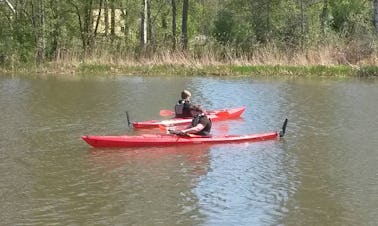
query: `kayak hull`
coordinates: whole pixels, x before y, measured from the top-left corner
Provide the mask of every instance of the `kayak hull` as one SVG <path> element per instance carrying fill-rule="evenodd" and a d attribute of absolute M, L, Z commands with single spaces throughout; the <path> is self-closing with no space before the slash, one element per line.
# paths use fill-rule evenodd
<path fill-rule="evenodd" d="M 83 140 L 93 147 L 97 148 L 120 147 L 137 147 L 160 146 L 187 145 L 194 144 L 202 144 L 206 143 L 210 144 L 223 143 L 248 142 L 264 141 L 267 140 L 277 139 L 280 135 L 276 132 L 271 132 L 267 133 L 244 135 L 237 135 L 215 136 L 211 136 L 209 137 L 196 135 L 186 136 L 182 136 L 171 134 L 149 134 L 134 136 L 82 136 Z"/>
<path fill-rule="evenodd" d="M 142 129 L 157 128 L 162 125 L 165 126 L 172 126 L 179 125 L 190 124 L 192 120 L 192 118 L 171 118 L 173 119 L 163 120 L 151 120 L 139 122 L 131 122 L 132 126 L 136 129 Z M 218 121 L 232 119 L 238 118 L 242 115 L 246 108 L 245 106 L 242 107 L 226 109 L 222 109 L 210 111 L 208 113 L 209 118 L 214 122 L 214 121 Z"/>

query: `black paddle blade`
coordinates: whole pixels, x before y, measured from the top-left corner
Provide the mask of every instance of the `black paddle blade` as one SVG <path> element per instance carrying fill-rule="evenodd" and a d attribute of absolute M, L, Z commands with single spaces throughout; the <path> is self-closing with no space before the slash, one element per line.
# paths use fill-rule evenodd
<path fill-rule="evenodd" d="M 279 133 L 279 136 L 282 137 L 285 135 L 286 131 L 287 123 L 288 123 L 288 119 L 286 118 L 283 124 L 282 129 Z"/>
<path fill-rule="evenodd" d="M 128 111 L 124 112 L 126 113 L 126 117 L 127 121 L 129 127 L 131 127 L 132 123 L 131 124 L 130 119 Z"/>

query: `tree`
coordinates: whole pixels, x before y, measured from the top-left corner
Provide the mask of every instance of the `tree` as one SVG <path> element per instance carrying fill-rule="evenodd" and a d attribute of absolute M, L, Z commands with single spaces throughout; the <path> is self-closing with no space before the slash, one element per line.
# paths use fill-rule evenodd
<path fill-rule="evenodd" d="M 183 0 L 182 20 L 182 47 L 185 52 L 187 50 L 188 40 L 188 34 L 187 30 L 188 26 L 188 16 L 189 0 Z"/>
<path fill-rule="evenodd" d="M 321 33 L 324 38 L 326 28 L 328 13 L 328 0 L 323 0 L 323 5 L 321 15 L 320 14 L 321 32 Z"/>
<path fill-rule="evenodd" d="M 235 38 L 233 29 L 235 26 L 233 15 L 231 11 L 227 9 L 221 9 L 223 10 L 219 11 L 214 22 L 214 28 L 213 35 L 216 39 L 218 41 L 224 44 L 230 43 Z"/>
<path fill-rule="evenodd" d="M 155 41 L 154 39 L 153 22 L 152 16 L 151 13 L 151 0 L 147 0 L 147 29 L 148 39 L 152 46 L 153 46 Z"/>
<path fill-rule="evenodd" d="M 74 0 L 69 0 L 69 3 L 74 7 L 77 18 L 78 19 L 79 29 L 81 37 L 82 45 L 84 52 L 92 48 L 87 48 L 91 45 L 92 41 L 92 35 L 91 33 L 93 29 L 92 30 L 92 25 L 93 17 L 92 19 L 93 4 L 93 0 L 88 0 L 77 2 Z"/>
<path fill-rule="evenodd" d="M 378 0 L 374 0 L 374 20 L 375 30 L 378 35 Z"/>
<path fill-rule="evenodd" d="M 105 31 L 105 35 L 107 38 L 109 31 L 109 0 L 105 0 L 104 9 L 104 15 Z"/>
<path fill-rule="evenodd" d="M 5 2 L 13 13 L 15 13 L 16 12 L 12 4 L 7 0 L 5 0 Z"/>
<path fill-rule="evenodd" d="M 176 6 L 176 0 L 172 0 L 171 2 L 172 8 L 172 49 L 175 50 L 176 48 L 176 9 L 177 11 Z"/>
<path fill-rule="evenodd" d="M 147 43 L 147 16 L 148 8 L 147 10 L 148 4 L 148 0 L 142 0 L 141 21 L 140 26 L 140 43 L 141 49 L 143 49 Z"/>
<path fill-rule="evenodd" d="M 115 5 L 114 0 L 110 0 L 111 16 L 110 24 L 110 28 L 111 42 L 113 42 L 115 37 Z"/>
<path fill-rule="evenodd" d="M 299 50 L 297 46 L 303 46 L 302 50 L 327 42 L 327 38 L 334 37 L 340 38 L 336 44 L 347 43 L 349 50 L 354 41 L 357 50 L 363 48 L 369 50 L 377 37 L 378 31 L 378 0 L 340 0 L 336 1 L 324 0 L 255 0 L 251 1 L 239 0 L 199 0 L 195 1 L 183 0 L 144 0 L 140 1 L 130 0 L 68 0 L 64 1 L 54 0 L 0 0 L 0 64 L 5 65 L 32 63 L 39 64 L 63 56 L 65 52 L 78 57 L 93 50 L 109 51 L 120 56 L 131 56 L 148 46 L 150 55 L 166 50 L 166 46 L 171 46 L 173 50 L 177 49 L 180 42 L 181 50 L 186 51 L 193 56 L 202 56 L 201 51 L 208 53 L 213 50 L 216 57 L 225 53 L 235 56 L 253 56 L 258 48 L 272 46 L 288 53 Z M 99 39 L 100 28 L 107 38 Z M 118 11 L 120 9 L 123 21 L 118 20 Z M 117 38 L 119 28 L 125 35 Z M 219 42 L 212 42 L 215 38 Z M 189 48 L 189 42 L 193 48 Z"/>

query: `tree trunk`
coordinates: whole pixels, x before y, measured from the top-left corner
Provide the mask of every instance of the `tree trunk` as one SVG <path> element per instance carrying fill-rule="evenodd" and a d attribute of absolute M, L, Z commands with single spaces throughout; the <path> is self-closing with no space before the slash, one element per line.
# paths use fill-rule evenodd
<path fill-rule="evenodd" d="M 38 2 L 31 1 L 31 18 L 33 30 L 34 40 L 35 55 L 34 59 L 36 64 L 40 64 L 44 61 L 45 41 L 45 35 L 44 33 L 45 31 L 44 6 L 42 1 Z"/>
<path fill-rule="evenodd" d="M 142 0 L 141 20 L 140 27 L 140 43 L 141 49 L 144 49 L 144 47 L 147 41 L 147 30 L 146 26 L 147 26 L 146 22 L 147 6 L 147 0 Z"/>
<path fill-rule="evenodd" d="M 376 32 L 378 35 L 378 0 L 374 0 L 374 23 Z"/>
<path fill-rule="evenodd" d="M 98 27 L 101 17 L 102 12 L 102 8 L 103 0 L 100 0 L 99 7 L 98 15 L 97 16 L 95 28 L 94 32 L 94 36 L 97 36 Z"/>
<path fill-rule="evenodd" d="M 328 16 L 328 0 L 324 0 L 323 5 L 323 7 L 322 12 L 320 17 L 321 31 L 321 35 L 324 36 L 325 36 L 326 21 Z M 377 1 L 378 1 L 378 0 L 375 0 Z"/>
<path fill-rule="evenodd" d="M 60 56 L 59 54 L 58 43 L 60 32 L 61 28 L 59 22 L 58 24 L 59 18 L 59 12 L 60 8 L 57 1 L 59 0 L 53 0 L 51 1 L 50 2 L 50 9 L 52 9 L 52 21 L 50 21 L 52 29 L 50 33 L 51 37 L 49 41 L 50 50 L 48 51 L 47 55 L 49 58 L 50 60 L 53 56 L 55 60 L 58 60 Z"/>
<path fill-rule="evenodd" d="M 183 0 L 183 4 L 182 21 L 182 46 L 183 50 L 187 50 L 188 40 L 187 28 L 188 22 L 188 14 L 189 0 Z"/>
<path fill-rule="evenodd" d="M 148 13 L 148 0 L 144 0 L 144 5 L 143 22 L 143 34 L 144 32 L 143 37 L 144 37 L 143 41 L 144 45 L 147 44 L 148 36 L 146 35 L 148 35 L 147 31 Z"/>
<path fill-rule="evenodd" d="M 85 5 L 84 16 L 85 14 L 84 23 L 84 28 L 86 40 L 86 47 L 90 47 L 92 44 L 92 32 L 93 30 L 92 25 L 93 27 L 92 20 L 93 22 L 92 16 L 93 4 L 93 0 L 89 0 L 89 2 Z"/>
<path fill-rule="evenodd" d="M 147 31 L 149 43 L 153 46 L 154 44 L 154 37 L 152 20 L 151 13 L 151 0 L 145 0 L 148 2 L 147 7 L 148 5 L 147 10 L 147 18 L 148 26 L 147 24 L 148 31 Z"/>
<path fill-rule="evenodd" d="M 114 0 L 110 0 L 111 15 L 110 26 L 110 30 L 111 40 L 113 43 L 113 41 L 115 37 L 115 7 Z"/>
<path fill-rule="evenodd" d="M 6 3 L 10 9 L 13 13 L 14 15 L 15 11 L 15 10 L 12 4 L 7 0 L 5 0 Z"/>
<path fill-rule="evenodd" d="M 92 6 L 93 0 L 84 3 L 83 10 L 80 9 L 79 5 L 75 4 L 75 2 L 73 1 L 69 1 L 70 4 L 76 9 L 76 13 L 78 17 L 79 22 L 80 34 L 81 34 L 83 49 L 85 53 L 88 48 L 87 48 L 91 43 L 91 38 L 92 34 L 91 33 L 93 29 L 92 28 Z M 82 19 L 82 15 L 83 13 L 83 17 Z"/>
<path fill-rule="evenodd" d="M 176 48 L 176 12 L 177 14 L 176 9 L 176 0 L 172 0 L 171 3 L 172 1 L 172 49 L 175 50 Z"/>
<path fill-rule="evenodd" d="M 75 8 L 78 19 L 79 26 L 81 39 L 84 51 L 86 50 L 86 43 L 85 32 L 83 27 L 83 23 L 79 7 L 74 2 L 70 1 L 69 3 Z"/>
<path fill-rule="evenodd" d="M 105 29 L 104 33 L 106 37 L 108 36 L 109 26 L 109 3 L 108 1 L 110 0 L 105 0 L 104 7 L 104 20 L 105 26 L 104 30 Z"/>
<path fill-rule="evenodd" d="M 267 16 L 266 20 L 267 26 L 266 24 L 267 29 L 265 37 L 265 40 L 268 41 L 270 33 L 270 0 L 268 0 L 267 3 Z"/>
<path fill-rule="evenodd" d="M 302 51 L 304 46 L 305 29 L 305 24 L 307 29 L 307 27 L 306 22 L 307 24 L 307 18 L 305 18 L 305 9 L 304 0 L 301 0 L 300 4 L 301 10 L 301 27 L 300 42 L 300 46 Z"/>

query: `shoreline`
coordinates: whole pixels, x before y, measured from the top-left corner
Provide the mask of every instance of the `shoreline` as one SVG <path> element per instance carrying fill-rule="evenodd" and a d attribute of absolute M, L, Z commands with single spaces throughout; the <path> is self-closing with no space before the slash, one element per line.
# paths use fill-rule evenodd
<path fill-rule="evenodd" d="M 99 75 L 120 75 L 163 76 L 276 76 L 299 77 L 378 77 L 378 66 L 367 66 L 331 65 L 268 65 L 249 65 L 227 64 L 208 65 L 168 64 L 143 64 L 133 65 L 111 64 L 87 63 L 82 63 L 75 65 L 71 65 L 54 63 L 37 67 L 21 68 L 10 70 L 0 68 L 0 74 L 24 74 L 67 75 L 84 75 L 88 74 Z"/>

